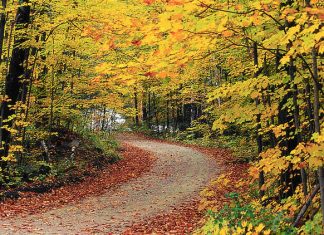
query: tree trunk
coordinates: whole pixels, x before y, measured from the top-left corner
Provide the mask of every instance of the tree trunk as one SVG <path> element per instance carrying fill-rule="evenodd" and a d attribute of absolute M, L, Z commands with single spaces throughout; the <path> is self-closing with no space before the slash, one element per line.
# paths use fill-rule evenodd
<path fill-rule="evenodd" d="M 147 124 L 148 115 L 147 111 L 148 113 L 147 104 L 146 93 L 143 93 L 142 98 L 143 96 L 142 101 L 143 99 L 142 110 L 142 120 L 141 118 L 142 123 Z"/>
<path fill-rule="evenodd" d="M 138 109 L 138 97 L 136 89 L 135 88 L 134 97 L 135 115 L 135 123 L 136 127 L 139 127 L 139 116 L 138 112 L 139 114 Z"/>
<path fill-rule="evenodd" d="M 170 114 L 169 108 L 169 98 L 166 103 L 166 128 L 168 133 L 170 127 L 170 123 L 169 112 Z"/>
<path fill-rule="evenodd" d="M 54 97 L 55 99 L 54 95 L 55 95 L 54 89 L 55 75 L 54 67 L 53 65 L 51 79 L 50 96 L 50 111 L 49 128 L 50 132 L 52 132 L 54 119 Z"/>
<path fill-rule="evenodd" d="M 294 121 L 296 133 L 296 136 L 297 144 L 301 142 L 300 129 L 299 113 L 298 98 L 298 88 L 296 84 L 294 84 L 293 87 L 293 95 L 294 115 Z M 300 171 L 303 189 L 303 192 L 305 196 L 308 194 L 307 183 L 307 174 L 304 168 L 303 167 Z M 290 62 L 289 73 L 291 81 L 292 82 L 293 82 L 295 78 L 294 67 L 293 59 L 291 57 Z"/>
<path fill-rule="evenodd" d="M 14 110 L 10 109 L 9 106 L 14 105 L 19 100 L 19 96 L 21 95 L 23 83 L 21 81 L 25 78 L 26 74 L 26 68 L 24 68 L 24 62 L 28 59 L 29 49 L 21 48 L 20 45 L 28 39 L 21 37 L 23 38 L 15 38 L 13 51 L 12 52 L 12 56 L 10 61 L 9 70 L 5 83 L 5 95 L 11 100 L 3 101 L 1 106 L 2 120 L 7 120 L 10 116 L 14 114 Z M 20 6 L 17 11 L 16 20 L 16 26 L 17 30 L 21 30 L 26 29 L 30 20 L 30 6 Z M 1 141 L 5 142 L 4 143 L 4 156 L 8 156 L 9 144 L 11 136 L 9 131 L 2 129 Z M 8 127 L 12 125 L 12 121 L 8 123 Z M 23 1 L 23 3 L 27 3 L 29 1 Z M 2 122 L 1 125 L 2 128 Z"/>
<path fill-rule="evenodd" d="M 153 92 L 153 99 L 154 113 L 156 125 L 157 130 L 158 134 L 160 131 L 159 127 L 160 125 L 158 113 L 157 99 L 155 94 Z"/>
<path fill-rule="evenodd" d="M 0 14 L 0 64 L 2 61 L 3 48 L 4 40 L 4 36 L 6 20 L 6 15 L 7 14 L 4 13 Z M 7 0 L 2 0 L 2 10 L 5 10 L 7 5 Z"/>
<path fill-rule="evenodd" d="M 319 111 L 320 102 L 319 97 L 319 92 L 320 88 L 318 83 L 314 82 L 314 116 L 315 132 L 320 134 L 321 132 L 320 128 Z M 322 217 L 322 224 L 324 227 L 324 167 L 322 166 L 321 165 L 318 172 L 319 176 L 320 192 L 321 201 Z M 313 72 L 315 80 L 318 80 L 319 76 L 318 75 L 317 54 L 317 52 L 315 48 L 314 47 L 312 51 L 313 68 Z"/>
<path fill-rule="evenodd" d="M 258 150 L 258 154 L 260 154 L 262 151 L 262 137 L 259 133 L 259 131 L 261 128 L 261 115 L 259 112 L 256 117 L 257 126 L 256 129 L 256 133 L 257 137 L 256 138 Z M 261 199 L 265 194 L 264 190 L 261 189 L 265 182 L 264 176 L 264 172 L 261 170 L 259 174 L 259 187 L 260 191 L 259 192 Z M 258 54 L 257 43 L 254 43 L 253 46 L 253 56 L 254 64 L 257 68 L 258 64 Z M 255 101 L 256 103 L 257 108 L 260 102 L 258 98 Z M 254 75 L 254 77 L 256 77 L 258 76 L 258 72 L 257 71 Z"/>
<path fill-rule="evenodd" d="M 105 131 L 106 129 L 106 107 L 103 108 L 103 113 L 101 127 L 101 131 Z"/>
<path fill-rule="evenodd" d="M 314 121 L 313 112 L 314 114 L 311 99 L 311 87 L 308 79 L 306 80 L 306 84 L 305 93 L 307 106 L 306 109 L 307 109 L 306 112 L 308 117 L 309 123 L 309 132 L 313 134 L 315 129 L 313 119 Z"/>
<path fill-rule="evenodd" d="M 177 127 L 176 126 L 176 103 L 173 99 L 172 106 L 172 132 L 175 132 Z"/>
<path fill-rule="evenodd" d="M 320 107 L 319 92 L 320 88 L 318 83 L 314 82 L 314 118 L 315 132 L 320 133 L 320 124 L 319 111 Z M 317 79 L 318 81 L 318 72 L 317 57 L 317 53 L 315 48 L 314 47 L 312 52 L 313 66 L 313 73 L 316 81 Z"/>
<path fill-rule="evenodd" d="M 147 119 L 147 124 L 149 129 L 151 129 L 151 119 L 152 115 L 151 102 L 151 94 L 152 93 L 148 92 L 148 104 Z"/>
<path fill-rule="evenodd" d="M 298 226 L 300 221 L 307 210 L 311 204 L 311 203 L 313 199 L 316 195 L 320 187 L 321 186 L 317 185 L 315 187 L 309 196 L 306 202 L 301 209 L 296 218 L 293 225 L 295 226 L 293 227 L 297 227 Z"/>
<path fill-rule="evenodd" d="M 321 203 L 322 217 L 322 225 L 324 228 L 324 168 L 323 166 L 319 168 L 318 172 L 319 176 L 320 192 Z"/>

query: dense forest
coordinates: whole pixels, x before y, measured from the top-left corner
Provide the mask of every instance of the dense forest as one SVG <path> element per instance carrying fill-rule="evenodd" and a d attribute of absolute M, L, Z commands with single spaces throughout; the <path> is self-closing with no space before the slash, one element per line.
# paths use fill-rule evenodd
<path fill-rule="evenodd" d="M 0 190 L 12 189 L 30 181 L 51 178 L 64 166 L 68 168 L 74 164 L 74 150 L 80 143 L 75 140 L 65 147 L 71 149 L 65 157 L 69 160 L 69 164 L 59 162 L 62 152 L 58 151 L 57 142 L 62 142 L 61 138 L 80 136 L 85 139 L 94 139 L 91 147 L 110 156 L 106 159 L 97 156 L 95 160 L 112 162 L 118 159 L 111 147 L 103 147 L 103 140 L 107 141 L 107 134 L 118 129 L 139 131 L 147 134 L 184 142 L 204 145 L 232 147 L 237 161 L 249 162 L 248 177 L 235 183 L 238 188 L 249 188 L 244 193 L 232 192 L 229 196 L 232 203 L 222 208 L 210 208 L 204 225 L 195 232 L 202 234 L 321 234 L 324 223 L 324 196 L 323 75 L 324 33 L 322 29 L 324 16 L 323 2 L 316 0 L 258 0 L 254 1 L 238 0 L 106 0 L 22 0 L 12 1 L 2 0 L 0 11 L 0 62 L 1 84 L 0 153 Z M 213 193 L 212 189 L 203 191 L 205 207 L 210 203 Z M 213 183 L 224 184 L 229 180 L 226 173 Z"/>

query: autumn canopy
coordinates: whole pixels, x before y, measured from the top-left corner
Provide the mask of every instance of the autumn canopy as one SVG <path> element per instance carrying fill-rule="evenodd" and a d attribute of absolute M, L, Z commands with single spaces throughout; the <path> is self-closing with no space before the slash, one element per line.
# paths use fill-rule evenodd
<path fill-rule="evenodd" d="M 31 0 L 9 1 L 3 0 L 0 9 L 0 41 L 1 105 L 0 137 L 1 141 L 0 187 L 7 187 L 23 180 L 23 165 L 51 164 L 51 159 L 39 158 L 43 151 L 40 143 L 50 143 L 52 138 L 59 135 L 61 128 L 75 132 L 108 131 L 118 128 L 130 127 L 134 130 L 150 131 L 165 137 L 172 136 L 182 140 L 198 139 L 202 143 L 209 143 L 217 140 L 234 141 L 241 160 L 250 162 L 249 179 L 244 183 L 252 189 L 248 193 L 238 196 L 238 200 L 250 205 L 256 219 L 250 223 L 258 230 L 249 229 L 244 218 L 233 221 L 223 216 L 223 220 L 216 220 L 212 215 L 200 232 L 206 234 L 223 230 L 224 234 L 244 234 L 248 231 L 271 231 L 275 225 L 269 214 L 281 214 L 283 223 L 276 224 L 278 231 L 311 233 L 323 224 L 324 204 L 323 65 L 324 43 L 323 21 L 324 17 L 323 2 L 315 0 L 258 0 L 254 1 L 238 0 L 104 0 Z M 303 212 L 303 207 L 309 199 L 312 203 Z"/>

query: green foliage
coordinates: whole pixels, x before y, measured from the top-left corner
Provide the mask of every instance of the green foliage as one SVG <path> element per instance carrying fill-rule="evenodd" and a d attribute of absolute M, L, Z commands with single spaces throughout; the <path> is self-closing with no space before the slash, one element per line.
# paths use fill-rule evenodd
<path fill-rule="evenodd" d="M 53 164 L 43 161 L 30 161 L 32 162 L 27 162 L 24 164 L 18 167 L 19 175 L 21 175 L 21 176 L 23 180 L 28 182 L 33 181 L 44 181 L 47 177 L 48 176 L 52 174 Z"/>
<path fill-rule="evenodd" d="M 113 163 L 119 160 L 120 156 L 118 155 L 117 150 L 119 147 L 118 142 L 114 139 L 113 135 L 112 135 L 107 132 L 95 132 L 85 131 L 81 133 L 81 134 L 85 140 L 87 140 L 86 144 L 87 144 L 90 149 L 93 149 L 99 152 L 106 159 L 102 159 L 106 162 Z"/>
<path fill-rule="evenodd" d="M 274 214 L 272 211 L 267 209 L 263 207 L 259 208 L 252 204 L 246 202 L 236 193 L 232 192 L 226 196 L 230 199 L 230 203 L 226 204 L 222 209 L 217 212 L 208 211 L 209 222 L 202 228 L 203 233 L 208 234 L 221 234 L 220 232 L 221 230 L 226 231 L 232 234 L 246 234 L 251 233 L 260 229 L 260 230 L 257 234 L 262 231 L 266 234 L 268 233 L 265 231 L 273 231 L 277 234 L 296 234 L 297 229 L 290 226 L 291 219 L 286 218 L 283 211 L 278 211 L 280 212 Z M 214 229 L 219 230 L 219 233 L 212 233 L 216 230 Z"/>
<path fill-rule="evenodd" d="M 255 160 L 257 156 L 257 151 L 255 142 L 250 138 L 245 136 L 233 135 L 218 135 L 216 136 L 209 133 L 209 134 L 201 138 L 197 138 L 191 127 L 185 131 L 177 133 L 173 136 L 166 137 L 169 139 L 174 141 L 178 141 L 190 144 L 193 144 L 206 147 L 224 148 L 228 149 L 232 151 L 233 155 L 237 160 L 239 162 L 249 162 Z M 194 131 L 197 132 L 197 130 Z"/>
<path fill-rule="evenodd" d="M 306 222 L 299 230 L 300 233 L 304 233 L 309 235 L 318 234 L 323 234 L 324 230 L 323 226 L 322 225 L 322 216 L 321 212 L 317 212 L 319 213 L 316 213 L 313 219 L 306 221 Z"/>
<path fill-rule="evenodd" d="M 8 166 L 8 167 L 2 170 L 0 170 L 0 185 L 1 185 L 5 188 L 10 188 L 15 187 L 21 185 L 23 181 L 19 169 L 18 169 L 14 166 Z"/>
<path fill-rule="evenodd" d="M 39 149 L 35 149 L 27 155 L 25 157 L 19 164 L 11 163 L 4 170 L 0 170 L 0 185 L 2 185 L 2 189 L 14 188 L 22 185 L 28 182 L 36 182 L 40 183 L 43 182 L 64 181 L 69 180 L 69 176 L 72 180 L 82 177 L 83 171 L 85 174 L 90 165 L 99 168 L 101 168 L 108 164 L 118 161 L 120 158 L 117 152 L 119 146 L 114 137 L 106 132 L 92 132 L 88 131 L 82 133 L 82 136 L 80 146 L 76 149 L 77 153 L 79 147 L 82 151 L 86 151 L 86 153 L 79 152 L 76 159 L 70 159 L 71 151 L 68 146 L 67 151 L 63 152 L 62 155 L 55 155 L 51 156 L 51 162 L 44 161 L 43 156 L 44 152 Z M 77 174 L 82 174 L 79 176 L 73 176 Z"/>

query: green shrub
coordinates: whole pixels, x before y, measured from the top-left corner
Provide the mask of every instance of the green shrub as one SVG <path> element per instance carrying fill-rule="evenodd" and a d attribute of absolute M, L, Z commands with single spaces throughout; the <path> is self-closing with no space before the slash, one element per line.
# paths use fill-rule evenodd
<path fill-rule="evenodd" d="M 225 231 L 230 234 L 248 234 L 253 232 L 264 231 L 269 231 L 266 233 L 277 234 L 297 234 L 297 229 L 291 226 L 291 220 L 284 216 L 284 211 L 276 213 L 274 213 L 268 209 L 263 207 L 259 208 L 253 204 L 244 202 L 237 193 L 231 193 L 226 196 L 230 199 L 230 203 L 226 204 L 222 209 L 216 212 L 208 211 L 209 218 L 208 222 L 196 233 L 203 234 L 221 234 L 221 231 Z"/>
<path fill-rule="evenodd" d="M 324 229 L 322 223 L 322 213 L 318 211 L 312 220 L 308 220 L 300 229 L 299 232 L 311 235 L 316 234 L 323 234 L 324 231 L 322 230 Z"/>

